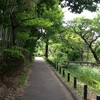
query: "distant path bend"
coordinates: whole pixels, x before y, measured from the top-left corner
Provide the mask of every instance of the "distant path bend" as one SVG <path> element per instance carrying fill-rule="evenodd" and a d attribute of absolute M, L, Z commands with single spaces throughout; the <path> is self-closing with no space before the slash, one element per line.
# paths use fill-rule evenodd
<path fill-rule="evenodd" d="M 20 97 L 16 99 L 18 100 L 75 100 L 68 91 L 59 80 L 56 76 L 51 70 L 45 62 L 40 58 L 41 59 L 37 58 L 36 58 L 35 62 L 33 64 L 32 73 L 29 79 L 29 85 L 26 90 L 24 94 Z"/>

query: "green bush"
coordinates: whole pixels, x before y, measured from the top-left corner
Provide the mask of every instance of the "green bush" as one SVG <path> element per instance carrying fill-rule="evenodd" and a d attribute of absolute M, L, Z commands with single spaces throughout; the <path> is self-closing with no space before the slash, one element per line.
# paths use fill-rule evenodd
<path fill-rule="evenodd" d="M 30 51 L 24 48 L 20 47 L 16 47 L 13 49 L 17 50 L 16 49 L 20 51 L 21 51 L 21 52 L 24 56 L 26 60 L 30 60 L 31 56 Z"/>
<path fill-rule="evenodd" d="M 99 45 L 96 49 L 96 54 L 97 52 L 98 57 L 100 57 L 100 47 Z"/>
<path fill-rule="evenodd" d="M 75 61 L 76 59 L 80 58 L 81 54 L 80 52 L 76 50 L 73 50 L 69 52 L 68 55 L 68 60 L 71 61 Z"/>
<path fill-rule="evenodd" d="M 21 52 L 17 50 L 9 49 L 7 49 L 3 51 L 2 56 L 3 57 L 2 62 L 0 68 L 1 73 L 4 75 L 10 76 L 11 75 L 17 74 L 18 72 L 19 71 L 23 69 L 24 61 L 25 63 L 25 58 Z"/>

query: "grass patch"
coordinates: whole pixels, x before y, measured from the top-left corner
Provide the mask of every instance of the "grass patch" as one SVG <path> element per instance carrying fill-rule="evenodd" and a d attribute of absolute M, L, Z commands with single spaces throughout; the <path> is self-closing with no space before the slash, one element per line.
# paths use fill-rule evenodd
<path fill-rule="evenodd" d="M 70 72 L 72 75 L 72 76 L 76 76 L 78 79 L 79 80 L 84 83 L 88 85 L 92 88 L 97 92 L 100 93 L 100 68 L 93 68 L 86 66 L 88 67 L 84 66 L 67 66 L 66 71 Z"/>
<path fill-rule="evenodd" d="M 24 72 L 24 74 L 20 76 L 19 85 L 19 87 L 22 87 L 25 83 L 25 82 L 28 78 L 27 72 Z"/>
<path fill-rule="evenodd" d="M 18 80 L 20 80 L 18 82 L 18 86 L 21 87 L 25 84 L 28 79 L 29 73 L 29 71 L 31 67 L 31 63 L 29 61 L 25 66 L 24 70 L 23 71 Z"/>
<path fill-rule="evenodd" d="M 100 94 L 100 92 L 98 88 L 99 85 L 100 87 L 100 82 L 96 81 L 100 78 L 96 77 L 98 79 L 96 80 L 92 78 L 87 79 L 89 78 L 86 78 L 89 76 L 90 77 L 89 74 L 92 75 L 92 73 L 91 74 L 89 73 L 88 73 L 91 69 L 91 72 L 95 71 L 94 72 L 96 73 L 92 76 L 94 77 L 98 72 L 99 69 L 100 71 L 100 69 L 97 68 L 92 68 L 88 67 L 89 70 L 85 72 L 87 72 L 88 76 L 87 74 L 86 76 L 86 74 L 83 70 L 84 74 L 83 76 L 83 72 L 82 74 L 81 71 L 76 69 L 77 68 L 74 69 L 73 67 L 78 67 L 76 66 L 68 66 L 66 70 L 65 68 L 65 77 L 63 77 L 63 73 L 61 70 L 61 74 L 59 74 L 59 70 L 58 72 L 55 68 L 51 67 L 60 78 L 67 86 L 68 87 L 69 87 L 71 91 L 75 94 L 78 99 L 79 100 L 83 100 L 84 89 L 83 89 L 85 84 L 89 85 L 88 86 L 88 100 L 96 100 L 96 96 Z M 77 76 L 77 87 L 75 90 L 74 85 L 74 76 Z M 70 82 L 67 81 L 67 74 L 70 72 L 71 76 L 70 74 Z M 80 70 L 80 68 L 82 67 L 78 66 Z M 83 66 L 86 68 L 87 68 L 87 67 Z M 95 85 L 95 86 L 92 85 L 96 84 Z M 85 69 L 85 71 L 86 70 L 88 69 Z M 83 69 L 85 68 L 81 68 Z M 96 69 L 94 70 L 92 69 Z M 79 71 L 80 73 L 78 73 Z M 84 82 L 83 80 L 84 78 Z"/>

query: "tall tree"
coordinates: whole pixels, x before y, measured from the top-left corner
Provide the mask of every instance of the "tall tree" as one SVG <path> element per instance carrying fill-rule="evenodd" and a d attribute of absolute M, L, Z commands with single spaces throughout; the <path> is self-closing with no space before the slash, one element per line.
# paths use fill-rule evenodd
<path fill-rule="evenodd" d="M 54 5 L 54 7 L 48 11 L 50 12 L 48 14 L 47 11 L 45 15 L 49 18 L 52 23 L 53 21 L 53 25 L 50 27 L 45 29 L 46 34 L 45 35 L 45 40 L 46 46 L 45 55 L 47 59 L 48 57 L 48 51 L 49 47 L 48 49 L 49 43 L 50 38 L 51 39 L 55 39 L 54 36 L 55 38 L 55 34 L 59 34 L 60 31 L 62 27 L 63 21 L 62 23 L 63 13 L 61 10 L 58 6 L 59 5 Z"/>
<path fill-rule="evenodd" d="M 69 22 L 67 27 L 71 30 L 69 31 L 71 31 L 79 35 L 84 41 L 92 53 L 94 57 L 98 64 L 99 62 L 100 64 L 100 60 L 98 56 L 95 51 L 94 46 L 96 43 L 94 42 L 96 42 L 99 37 L 100 39 L 100 27 L 99 29 L 100 25 L 100 17 L 99 16 L 95 18 L 91 20 L 92 19 L 80 18 L 79 18 Z"/>

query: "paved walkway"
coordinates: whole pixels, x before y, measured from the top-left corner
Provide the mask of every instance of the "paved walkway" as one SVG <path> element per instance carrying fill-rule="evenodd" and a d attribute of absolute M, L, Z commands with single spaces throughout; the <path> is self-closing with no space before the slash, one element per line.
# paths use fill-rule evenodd
<path fill-rule="evenodd" d="M 23 96 L 20 97 L 16 100 L 74 100 L 74 99 L 68 91 L 67 89 L 66 91 L 66 89 L 55 75 L 48 66 L 47 64 L 40 59 L 41 60 L 36 59 L 36 60 L 33 64 L 32 73 L 29 80 L 29 87 L 27 87 L 26 91 L 23 95 Z"/>

